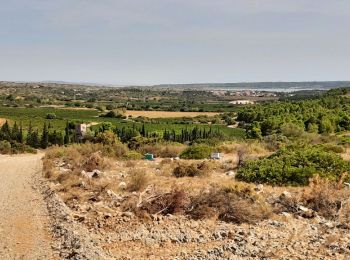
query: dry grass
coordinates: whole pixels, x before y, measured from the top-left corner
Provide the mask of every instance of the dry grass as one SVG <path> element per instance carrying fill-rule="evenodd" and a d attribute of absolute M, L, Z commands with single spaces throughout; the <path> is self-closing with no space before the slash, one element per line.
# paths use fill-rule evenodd
<path fill-rule="evenodd" d="M 218 148 L 219 151 L 225 153 L 223 158 L 231 158 L 231 164 L 226 164 L 224 167 L 228 170 L 233 170 L 243 165 L 245 161 L 265 157 L 271 155 L 272 152 L 267 150 L 267 148 L 261 142 L 255 141 L 249 141 L 251 142 L 226 144 L 222 145 Z"/>
<path fill-rule="evenodd" d="M 101 170 L 105 170 L 111 168 L 112 163 L 111 162 L 108 158 L 102 157 L 102 153 L 100 152 L 94 152 L 96 153 L 92 153 L 83 163 L 82 168 L 86 171 L 92 171 L 96 169 Z"/>
<path fill-rule="evenodd" d="M 265 198 L 281 194 L 286 188 L 274 188 L 266 186 L 263 193 L 258 194 L 255 190 L 255 185 L 237 182 L 224 174 L 228 166 L 223 165 L 224 161 L 201 161 L 197 160 L 183 161 L 174 161 L 170 159 L 157 160 L 152 162 L 143 160 L 127 161 L 121 161 L 117 163 L 117 167 L 100 178 L 90 179 L 81 176 L 81 170 L 108 169 L 111 164 L 110 159 L 106 158 L 102 152 L 97 152 L 95 148 L 100 146 L 88 145 L 86 147 L 72 146 L 65 148 L 54 148 L 49 150 L 44 161 L 44 175 L 57 184 L 55 188 L 69 206 L 73 208 L 80 204 L 97 202 L 103 200 L 115 210 L 124 211 L 132 211 L 141 217 L 157 214 L 182 214 L 194 219 L 210 219 L 238 223 L 255 223 L 272 216 L 271 206 Z M 316 178 L 311 181 L 309 186 L 304 188 L 287 188 L 293 196 L 280 196 L 277 205 L 273 204 L 275 214 L 284 211 L 298 214 L 298 208 L 301 204 L 326 218 L 339 221 L 343 227 L 349 228 L 350 218 L 350 189 L 344 187 L 342 182 L 335 183 L 320 178 Z M 107 190 L 111 190 L 126 197 L 118 206 L 108 201 Z M 64 162 L 64 167 L 70 169 L 65 173 L 60 173 L 57 166 Z M 117 187 L 122 181 L 126 183 L 126 189 L 121 190 Z M 201 176 L 196 179 L 192 176 Z"/>
<path fill-rule="evenodd" d="M 128 174 L 129 176 L 127 187 L 127 189 L 129 192 L 140 191 L 140 190 L 145 188 L 149 182 L 149 177 L 146 171 L 141 171 L 138 169 L 131 169 Z"/>
<path fill-rule="evenodd" d="M 55 146 L 49 148 L 46 152 L 45 158 L 50 159 L 64 158 L 73 159 L 74 155 L 81 156 L 85 156 L 83 157 L 89 156 L 93 153 L 97 152 L 101 152 L 102 157 L 123 158 L 128 151 L 128 149 L 126 145 L 119 143 L 115 143 L 111 145 L 104 145 L 100 143 L 90 143 L 88 142 L 83 144 L 72 144 L 67 147 L 63 147 Z M 79 160 L 81 158 L 76 158 Z"/>
<path fill-rule="evenodd" d="M 128 110 L 125 115 L 127 116 L 138 117 L 159 118 L 175 118 L 186 117 L 190 117 L 203 116 L 201 115 L 208 116 L 214 116 L 219 114 L 220 113 L 212 112 L 181 112 L 161 111 L 136 111 Z"/>
<path fill-rule="evenodd" d="M 326 179 L 315 176 L 310 183 L 309 188 L 304 191 L 301 198 L 305 205 L 315 211 L 319 214 L 327 218 L 334 219 L 337 217 L 339 212 L 342 207 L 344 202 L 348 199 L 350 195 L 350 191 L 348 188 L 344 188 L 343 181 L 337 182 L 332 182 Z"/>
<path fill-rule="evenodd" d="M 135 167 L 137 163 L 135 163 L 137 162 L 133 160 L 129 160 L 125 162 L 125 167 L 130 168 L 131 168 Z"/>
<path fill-rule="evenodd" d="M 172 164 L 173 162 L 173 160 L 169 158 L 166 158 L 161 160 L 160 164 L 162 167 L 166 165 Z"/>
<path fill-rule="evenodd" d="M 160 215 L 175 214 L 180 214 L 184 213 L 185 208 L 188 203 L 185 191 L 176 187 L 173 187 L 169 192 L 155 191 L 151 194 L 144 197 L 141 201 L 134 198 L 128 201 L 123 205 L 123 209 L 134 212 L 137 216 L 145 218 L 149 215 L 162 214 Z"/>
<path fill-rule="evenodd" d="M 44 160 L 43 161 L 43 176 L 46 178 L 51 179 L 55 177 L 56 177 L 57 173 L 56 173 L 54 161 L 50 159 L 46 159 Z"/>
<path fill-rule="evenodd" d="M 345 148 L 345 150 L 341 155 L 341 157 L 345 160 L 350 161 L 350 148 Z"/>
<path fill-rule="evenodd" d="M 264 219 L 266 219 L 272 214 L 272 210 L 269 204 L 265 202 L 265 200 L 253 191 L 252 187 L 236 183 L 232 183 L 231 185 L 219 186 L 211 187 L 213 188 L 203 190 L 199 195 L 191 198 L 191 203 L 186 212 L 190 216 L 195 219 L 213 218 L 228 222 L 241 223 L 255 223 Z"/>
<path fill-rule="evenodd" d="M 64 201 L 70 206 L 74 207 L 75 203 L 82 200 L 86 196 L 91 196 L 90 192 L 93 192 L 94 196 L 97 197 L 99 193 L 107 187 L 110 181 L 106 182 L 108 180 L 100 179 L 94 180 L 83 177 L 82 172 L 83 170 L 87 172 L 95 170 L 106 170 L 111 168 L 112 162 L 110 158 L 103 156 L 102 152 L 97 150 L 102 146 L 91 144 L 87 144 L 85 145 L 74 145 L 67 147 L 53 147 L 48 150 L 43 161 L 43 172 L 44 176 L 57 184 L 56 189 L 61 195 Z"/>
<path fill-rule="evenodd" d="M 196 163 L 179 162 L 173 171 L 173 175 L 178 178 L 183 177 L 185 177 L 208 176 L 213 168 L 214 162 L 213 162 L 204 161 L 199 163 L 195 162 Z"/>
<path fill-rule="evenodd" d="M 342 203 L 342 206 L 340 210 L 339 211 L 338 215 L 338 219 L 341 224 L 344 228 L 346 228 L 350 229 L 350 202 L 348 198 L 346 201 Z"/>
<path fill-rule="evenodd" d="M 309 186 L 304 188 L 294 189 L 291 196 L 280 196 L 280 202 L 273 206 L 276 213 L 284 212 L 299 213 L 299 206 L 303 206 L 311 210 L 317 214 L 327 219 L 338 221 L 345 227 L 349 227 L 350 213 L 350 206 L 349 202 L 350 194 L 350 188 L 344 187 L 343 180 L 336 182 L 332 181 L 316 176 L 310 182 Z M 313 217 L 313 214 L 308 214 L 307 217 Z"/>
<path fill-rule="evenodd" d="M 152 153 L 155 157 L 166 158 L 170 158 L 179 156 L 186 148 L 187 146 L 182 144 L 176 143 L 168 143 L 166 144 L 149 144 L 141 145 L 138 149 L 138 150 L 141 154 Z"/>

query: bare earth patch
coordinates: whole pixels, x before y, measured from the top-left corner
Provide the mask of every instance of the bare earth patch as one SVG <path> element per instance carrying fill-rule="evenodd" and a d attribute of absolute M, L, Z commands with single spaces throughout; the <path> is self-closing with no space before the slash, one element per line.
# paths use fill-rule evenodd
<path fill-rule="evenodd" d="M 139 117 L 139 116 L 151 118 L 169 118 L 188 117 L 193 117 L 206 115 L 209 116 L 214 116 L 220 113 L 212 112 L 182 112 L 162 111 L 135 111 L 129 110 L 127 111 L 126 112 L 126 116 Z"/>
<path fill-rule="evenodd" d="M 6 121 L 6 119 L 4 118 L 0 118 L 0 126 L 2 126 Z"/>
<path fill-rule="evenodd" d="M 346 148 L 345 152 L 341 154 L 342 158 L 345 160 L 350 161 L 350 148 Z"/>
<path fill-rule="evenodd" d="M 67 107 L 63 105 L 46 105 L 44 106 L 40 106 L 40 108 L 54 108 L 58 109 L 71 110 L 96 110 L 92 108 L 82 107 Z"/>

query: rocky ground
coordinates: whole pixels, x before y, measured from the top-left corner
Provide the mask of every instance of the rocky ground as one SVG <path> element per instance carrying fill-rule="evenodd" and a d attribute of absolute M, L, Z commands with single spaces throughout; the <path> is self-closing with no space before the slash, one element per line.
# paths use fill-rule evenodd
<path fill-rule="evenodd" d="M 156 215 L 145 219 L 141 219 L 130 212 L 108 213 L 96 212 L 94 217 L 85 218 L 88 214 L 84 209 L 78 209 L 73 214 L 76 220 L 88 227 L 91 233 L 96 235 L 104 250 L 116 259 L 250 259 L 254 258 L 261 259 L 347 259 L 350 253 L 350 230 L 340 227 L 339 223 L 326 220 L 317 216 L 312 219 L 286 213 L 276 216 L 272 219 L 266 220 L 254 225 L 242 224 L 238 225 L 214 220 L 191 220 L 183 216 L 176 216 L 170 215 L 166 216 Z"/>
<path fill-rule="evenodd" d="M 152 214 L 138 215 L 122 206 L 130 197 L 140 198 L 140 192 L 117 192 L 105 187 L 87 190 L 85 194 L 71 194 L 67 201 L 67 190 L 62 189 L 61 185 L 41 178 L 41 154 L 37 155 L 1 156 L 0 161 L 2 166 L 0 188 L 1 221 L 0 226 L 0 259 L 347 259 L 350 254 L 350 231 L 339 219 L 330 220 L 301 205 L 294 211 L 274 213 L 270 218 L 254 224 L 238 224 L 225 222 L 212 218 L 195 220 L 181 214 Z M 282 198 L 293 196 L 292 193 L 281 190 L 265 192 L 260 185 L 257 189 L 272 204 L 281 203 Z M 99 173 L 94 178 L 87 173 L 79 179 L 79 185 L 88 185 L 92 178 L 103 179 L 108 173 Z M 117 183 L 125 179 L 121 176 Z"/>
<path fill-rule="evenodd" d="M 115 172 L 105 173 L 98 171 L 93 178 L 91 173 L 84 172 L 80 184 L 88 188 L 90 182 L 108 177 L 108 182 L 120 183 L 118 189 L 119 193 L 105 187 L 88 191 L 84 194 L 80 193 L 72 193 L 67 203 L 68 207 L 63 204 L 58 206 L 54 204 L 52 212 L 63 206 L 66 216 L 69 216 L 70 230 L 81 230 L 77 227 L 84 227 L 84 237 L 88 234 L 92 240 L 95 250 L 91 256 L 96 256 L 114 259 L 347 259 L 350 254 L 350 233 L 348 227 L 336 219 L 330 220 L 320 216 L 314 211 L 298 204 L 293 212 L 276 212 L 269 219 L 261 221 L 255 224 L 239 224 L 223 222 L 216 219 L 209 219 L 195 220 L 180 214 L 154 214 L 136 215 L 132 210 L 128 211 L 123 205 L 133 197 L 140 199 L 142 195 L 138 192 L 129 193 L 123 191 L 125 185 L 127 172 L 120 174 Z M 259 185 L 255 188 L 272 205 L 282 204 L 286 197 L 292 199 L 293 193 L 286 191 L 282 188 L 265 191 L 263 186 Z M 56 195 L 53 190 L 59 191 L 59 197 L 67 200 L 67 192 L 57 183 L 51 183 L 52 193 Z M 60 163 L 60 171 L 65 172 Z"/>

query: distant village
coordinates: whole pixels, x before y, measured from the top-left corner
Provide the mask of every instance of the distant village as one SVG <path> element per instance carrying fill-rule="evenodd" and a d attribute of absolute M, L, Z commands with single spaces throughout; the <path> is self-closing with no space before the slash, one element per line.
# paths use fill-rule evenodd
<path fill-rule="evenodd" d="M 217 89 L 219 90 L 211 90 L 210 92 L 215 95 L 218 96 L 224 96 L 243 97 L 276 97 L 279 95 L 275 92 L 264 91 L 254 90 L 221 90 Z"/>

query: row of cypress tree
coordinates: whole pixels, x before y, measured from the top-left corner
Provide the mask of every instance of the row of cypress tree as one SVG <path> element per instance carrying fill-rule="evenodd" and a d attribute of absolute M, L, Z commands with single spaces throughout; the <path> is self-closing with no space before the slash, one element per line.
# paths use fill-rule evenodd
<path fill-rule="evenodd" d="M 24 144 L 30 146 L 34 148 L 41 148 L 45 149 L 50 145 L 55 145 L 53 144 L 61 145 L 65 144 L 65 140 L 71 140 L 65 137 L 61 132 L 54 130 L 52 131 L 50 130 L 51 126 L 45 123 L 44 124 L 42 130 L 39 132 L 38 128 L 33 128 L 31 122 L 25 135 L 22 124 L 22 123 L 18 124 L 15 122 L 12 127 L 10 125 L 7 120 L 0 128 L 0 141 L 7 141 L 11 143 L 17 143 Z"/>

